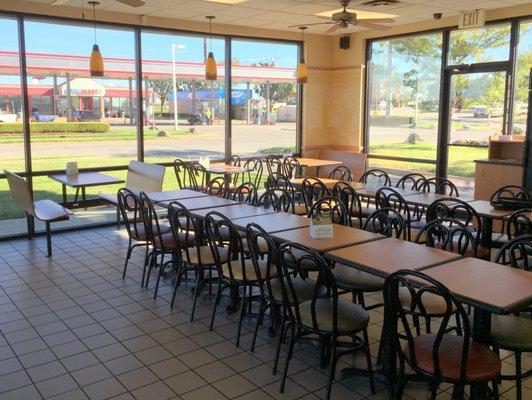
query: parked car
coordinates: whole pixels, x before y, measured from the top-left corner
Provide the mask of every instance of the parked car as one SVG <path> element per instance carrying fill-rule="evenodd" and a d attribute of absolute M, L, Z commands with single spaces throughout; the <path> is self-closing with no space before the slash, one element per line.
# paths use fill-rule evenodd
<path fill-rule="evenodd" d="M 484 118 L 501 117 L 503 114 L 503 109 L 498 107 L 480 106 L 474 106 L 473 108 L 472 106 L 473 113 L 473 117 L 476 118 Z"/>
<path fill-rule="evenodd" d="M 90 110 L 76 110 L 74 113 L 74 117 L 75 121 L 80 122 L 96 121 L 99 122 L 101 117 L 100 114 Z"/>

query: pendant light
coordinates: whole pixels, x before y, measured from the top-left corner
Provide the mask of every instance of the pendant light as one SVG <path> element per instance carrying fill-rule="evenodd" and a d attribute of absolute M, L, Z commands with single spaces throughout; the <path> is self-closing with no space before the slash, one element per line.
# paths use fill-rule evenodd
<path fill-rule="evenodd" d="M 209 42 L 209 51 L 207 59 L 205 61 L 205 76 L 206 80 L 217 80 L 217 67 L 215 59 L 212 50 L 212 20 L 216 17 L 212 16 L 205 16 L 209 21 L 209 29 L 210 33 Z"/>
<path fill-rule="evenodd" d="M 307 83 L 308 73 L 307 67 L 303 56 L 303 49 L 301 52 L 301 58 L 296 70 L 296 74 L 297 82 L 301 84 Z M 307 28 L 306 26 L 302 26 L 298 28 L 301 30 L 302 40 L 303 46 L 304 44 L 304 32 Z"/>
<path fill-rule="evenodd" d="M 98 1 L 89 1 L 89 3 L 93 8 L 93 13 L 94 35 L 94 43 L 92 51 L 90 58 L 90 77 L 102 77 L 104 74 L 104 68 L 103 59 L 98 46 L 96 38 L 96 24 L 95 11 L 95 7 L 100 4 Z"/>

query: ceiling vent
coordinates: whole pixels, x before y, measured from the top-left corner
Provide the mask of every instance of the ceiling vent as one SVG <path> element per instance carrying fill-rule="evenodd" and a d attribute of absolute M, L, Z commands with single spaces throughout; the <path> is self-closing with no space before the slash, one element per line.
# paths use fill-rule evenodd
<path fill-rule="evenodd" d="M 373 6 L 373 7 L 389 5 L 395 4 L 399 4 L 400 2 L 400 0 L 371 0 L 363 3 L 361 3 L 361 5 L 368 6 Z"/>

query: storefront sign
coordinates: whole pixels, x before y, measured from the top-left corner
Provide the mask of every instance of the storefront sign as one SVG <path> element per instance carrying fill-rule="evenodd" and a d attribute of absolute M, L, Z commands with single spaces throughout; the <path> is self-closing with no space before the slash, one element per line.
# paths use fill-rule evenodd
<path fill-rule="evenodd" d="M 101 97 L 105 96 L 106 91 L 105 87 L 100 84 L 93 79 L 85 78 L 75 78 L 70 83 L 70 95 L 78 97 Z M 63 84 L 61 88 L 61 92 L 63 95 L 67 95 L 66 84 Z"/>

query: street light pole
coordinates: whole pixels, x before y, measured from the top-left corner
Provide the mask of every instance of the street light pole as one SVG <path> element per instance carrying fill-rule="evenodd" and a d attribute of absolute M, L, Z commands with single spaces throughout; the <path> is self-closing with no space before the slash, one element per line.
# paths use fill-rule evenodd
<path fill-rule="evenodd" d="M 174 99 L 173 97 L 174 119 L 174 127 L 177 132 L 179 127 L 178 120 L 178 107 L 177 90 L 176 67 L 176 58 L 175 60 L 176 49 L 185 49 L 185 46 L 181 44 L 172 44 L 172 55 L 173 77 L 173 93 Z"/>

